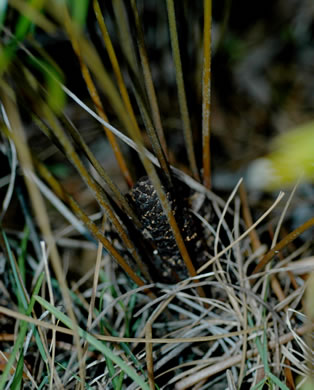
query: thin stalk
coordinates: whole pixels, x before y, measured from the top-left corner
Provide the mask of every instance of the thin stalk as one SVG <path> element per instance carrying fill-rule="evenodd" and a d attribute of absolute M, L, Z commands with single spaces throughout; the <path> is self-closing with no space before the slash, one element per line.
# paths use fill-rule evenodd
<path fill-rule="evenodd" d="M 77 35 L 74 30 L 76 26 L 71 22 L 68 12 L 66 10 L 65 15 L 65 26 L 69 35 L 73 48 L 78 58 L 81 68 L 81 72 L 87 86 L 91 99 L 92 99 L 98 114 L 102 119 L 108 122 L 108 119 L 106 115 L 98 93 L 85 62 L 81 54 L 80 47 L 77 40 Z M 105 132 L 110 143 L 121 171 L 129 187 L 133 185 L 132 179 L 128 168 L 124 158 L 121 152 L 117 141 L 113 134 L 110 132 L 103 126 Z"/>
<path fill-rule="evenodd" d="M 98 161 L 76 128 L 64 118 L 64 123 L 75 141 L 79 146 L 85 153 L 87 157 L 97 172 L 111 190 L 115 197 L 115 201 L 117 200 L 124 209 L 128 216 L 132 218 L 133 221 L 138 228 L 141 228 L 141 224 L 134 212 L 126 200 L 124 196 Z"/>
<path fill-rule="evenodd" d="M 204 30 L 203 34 L 204 50 L 204 55 L 202 89 L 202 132 L 203 148 L 202 152 L 203 162 L 203 182 L 205 187 L 209 189 L 211 186 L 211 174 L 210 151 L 210 130 L 211 108 L 210 100 L 211 96 L 211 30 L 212 8 L 212 0 L 204 0 Z"/>
<path fill-rule="evenodd" d="M 150 68 L 147 54 L 145 46 L 144 37 L 139 16 L 135 0 L 131 0 L 131 4 L 134 15 L 137 34 L 137 39 L 140 57 L 142 66 L 145 85 L 147 93 L 151 108 L 154 125 L 158 135 L 161 145 L 166 156 L 168 155 L 166 142 L 162 125 L 156 94 L 153 82 Z"/>
<path fill-rule="evenodd" d="M 140 110 L 141 114 L 146 130 L 151 142 L 153 150 L 156 155 L 163 173 L 166 175 L 169 184 L 172 185 L 172 181 L 169 164 L 163 151 L 160 144 L 159 139 L 154 128 L 150 118 L 148 114 L 144 104 L 138 92 L 134 89 L 134 94 Z"/>
<path fill-rule="evenodd" d="M 113 4 L 113 8 L 115 15 L 115 19 L 117 22 L 119 38 L 120 44 L 124 54 L 127 59 L 130 66 L 135 75 L 139 75 L 139 70 L 137 58 L 135 54 L 136 53 L 135 49 L 131 35 L 129 23 L 126 10 L 125 9 L 125 2 L 121 0 L 115 0 L 111 3 Z"/>
<path fill-rule="evenodd" d="M 314 226 L 314 217 L 313 217 L 287 235 L 276 245 L 266 254 L 264 256 L 254 269 L 252 273 L 253 274 L 260 272 L 276 254 L 305 231 L 313 226 Z"/>
<path fill-rule="evenodd" d="M 248 203 L 248 199 L 247 194 L 243 181 L 240 185 L 239 189 L 239 193 L 241 201 L 242 209 L 242 213 L 243 219 L 247 228 L 251 227 L 253 223 L 252 215 L 251 214 Z M 252 245 L 254 251 L 258 250 L 261 246 L 261 242 L 260 241 L 256 230 L 254 229 L 249 234 Z"/>
<path fill-rule="evenodd" d="M 139 132 L 139 127 L 129 96 L 120 68 L 113 45 L 112 44 L 106 25 L 102 15 L 98 0 L 93 1 L 94 10 L 108 53 L 115 75 L 123 101 L 128 112 L 133 125 Z M 171 180 L 168 164 L 164 151 L 166 151 L 166 144 L 164 139 L 164 145 L 161 147 L 160 143 L 164 136 L 157 135 L 155 130 L 152 125 L 148 114 L 146 111 L 143 103 L 140 99 L 138 94 L 134 91 L 138 104 L 142 113 L 145 109 L 145 114 L 144 124 L 149 123 L 150 125 L 146 127 L 151 140 L 152 146 L 161 166 L 169 181 Z"/>
<path fill-rule="evenodd" d="M 157 387 L 155 385 L 154 374 L 153 353 L 153 345 L 150 343 L 146 343 L 145 348 L 146 351 L 147 369 L 148 378 L 150 389 L 153 390 Z M 145 327 L 145 337 L 151 339 L 152 337 L 152 328 L 151 323 L 147 323 Z"/>
<path fill-rule="evenodd" d="M 198 180 L 200 179 L 197 167 L 193 143 L 192 131 L 190 121 L 184 85 L 183 75 L 180 54 L 176 24 L 175 12 L 174 8 L 174 4 L 173 0 L 167 0 L 167 8 L 168 12 L 169 26 L 172 49 L 176 72 L 176 78 L 178 91 L 178 95 L 181 115 L 183 124 L 183 129 L 187 152 L 190 168 L 194 177 Z"/>

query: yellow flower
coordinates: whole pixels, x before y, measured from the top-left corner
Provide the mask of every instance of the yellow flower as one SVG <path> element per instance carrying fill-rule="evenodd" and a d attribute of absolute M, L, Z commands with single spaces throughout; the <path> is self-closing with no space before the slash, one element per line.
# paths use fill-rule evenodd
<path fill-rule="evenodd" d="M 258 159 L 252 162 L 248 170 L 247 180 L 250 188 L 257 188 L 267 190 L 273 190 L 291 186 L 295 184 L 297 180 L 308 181 L 314 182 L 314 122 L 309 122 L 286 133 L 279 135 L 271 141 L 271 152 L 263 158 Z"/>

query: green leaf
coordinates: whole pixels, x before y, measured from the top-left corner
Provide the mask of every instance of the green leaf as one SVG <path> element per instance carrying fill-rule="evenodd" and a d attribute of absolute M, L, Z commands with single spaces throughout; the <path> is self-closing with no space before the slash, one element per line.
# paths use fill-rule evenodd
<path fill-rule="evenodd" d="M 73 20 L 81 27 L 84 27 L 86 23 L 87 14 L 88 12 L 89 0 L 82 0 L 78 1 L 76 0 L 72 0 L 71 2 L 72 16 Z"/>
<path fill-rule="evenodd" d="M 46 79 L 47 95 L 47 102 L 48 104 L 56 114 L 59 114 L 63 109 L 65 105 L 66 100 L 66 96 L 62 88 L 60 83 L 63 82 L 62 78 L 58 72 L 47 64 L 50 68 L 50 72 L 45 72 L 44 74 Z"/>
<path fill-rule="evenodd" d="M 19 41 L 23 40 L 28 32 L 29 32 L 30 28 L 34 26 L 33 22 L 27 17 L 21 14 L 16 25 L 15 36 Z M 46 0 L 30 0 L 29 2 L 29 6 L 30 6 L 38 11 L 39 11 L 43 8 L 44 2 Z"/>
<path fill-rule="evenodd" d="M 23 283 L 25 283 L 26 270 L 25 269 L 25 262 L 27 246 L 28 241 L 29 237 L 29 229 L 27 225 L 26 225 L 24 229 L 22 240 L 20 246 L 21 252 L 18 258 L 18 265 L 19 269 L 22 279 Z"/>

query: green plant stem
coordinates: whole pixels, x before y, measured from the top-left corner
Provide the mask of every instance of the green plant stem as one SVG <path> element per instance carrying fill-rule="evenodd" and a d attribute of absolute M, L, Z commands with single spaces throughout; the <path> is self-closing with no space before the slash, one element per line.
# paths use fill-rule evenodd
<path fill-rule="evenodd" d="M 202 154 L 203 160 L 203 183 L 206 188 L 210 188 L 211 184 L 211 175 L 210 152 L 210 130 L 211 108 L 210 102 L 211 94 L 211 34 L 212 4 L 212 0 L 204 0 L 204 30 L 203 34 L 204 52 L 202 90 L 202 132 L 203 150 Z"/>
<path fill-rule="evenodd" d="M 190 166 L 193 176 L 198 180 L 200 179 L 196 162 L 195 154 L 193 145 L 193 141 L 192 132 L 189 115 L 184 85 L 183 75 L 177 31 L 176 24 L 176 20 L 173 0 L 167 0 L 167 6 L 169 23 L 169 27 L 171 40 L 172 50 L 175 65 L 176 73 L 176 79 L 177 83 L 178 93 L 179 102 L 183 125 L 183 129 L 186 146 L 187 153 Z"/>

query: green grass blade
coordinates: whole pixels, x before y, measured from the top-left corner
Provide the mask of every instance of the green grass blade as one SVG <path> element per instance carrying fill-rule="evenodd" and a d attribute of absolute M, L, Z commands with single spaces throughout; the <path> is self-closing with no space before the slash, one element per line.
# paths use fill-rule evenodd
<path fill-rule="evenodd" d="M 164 134 L 157 98 L 150 68 L 147 54 L 144 41 L 144 36 L 135 0 L 131 0 L 131 4 L 134 16 L 137 33 L 137 38 L 140 58 L 141 60 L 145 86 L 151 109 L 154 124 L 160 144 L 162 148 L 165 155 L 168 155 L 166 140 Z"/>
<path fill-rule="evenodd" d="M 19 44 L 25 37 L 30 30 L 30 29 L 35 27 L 35 25 L 31 19 L 27 16 L 21 13 L 16 24 L 15 28 L 15 32 L 9 43 L 5 46 L 1 53 L 0 58 L 0 76 L 10 64 L 15 55 Z M 44 0 L 32 0 L 25 4 L 27 9 L 32 12 L 32 10 L 37 11 L 37 12 L 41 10 L 44 4 Z M 4 21 L 7 4 L 6 0 L 0 0 L 0 27 Z"/>
<path fill-rule="evenodd" d="M 267 379 L 265 376 L 261 381 L 252 387 L 251 390 L 262 390 L 267 380 Z"/>
<path fill-rule="evenodd" d="M 21 252 L 18 258 L 18 266 L 21 276 L 23 283 L 25 284 L 26 271 L 25 262 L 26 253 L 27 245 L 29 238 L 29 229 L 27 225 L 26 225 L 24 229 L 23 236 L 20 246 Z"/>
<path fill-rule="evenodd" d="M 211 96 L 211 31 L 212 9 L 212 0 L 204 0 L 204 29 L 203 36 L 204 46 L 203 50 L 204 54 L 202 84 L 202 134 L 203 180 L 205 187 L 210 188 L 211 184 L 211 179 L 210 175 L 211 171 L 210 150 L 210 130 L 211 108 L 211 104 L 210 100 Z"/>
<path fill-rule="evenodd" d="M 111 178 L 107 172 L 98 161 L 82 137 L 77 129 L 68 121 L 64 118 L 63 122 L 70 133 L 72 137 L 82 150 L 85 154 L 97 172 L 107 185 L 113 193 L 115 197 L 126 212 L 133 220 L 138 227 L 141 227 L 140 221 L 138 219 L 136 215 L 129 205 L 124 196 L 118 187 Z"/>
<path fill-rule="evenodd" d="M 84 27 L 86 22 L 87 14 L 88 12 L 89 0 L 84 0 L 76 1 L 78 0 L 73 0 L 69 3 L 71 4 L 73 22 L 74 20 L 80 27 Z"/>
<path fill-rule="evenodd" d="M 133 43 L 131 31 L 130 26 L 125 7 L 125 2 L 121 0 L 116 0 L 112 2 L 114 14 L 115 14 L 115 19 L 117 23 L 117 27 L 120 44 L 123 52 L 134 73 L 138 76 L 140 75 L 136 53 L 136 51 Z"/>
<path fill-rule="evenodd" d="M 176 72 L 176 76 L 179 102 L 183 126 L 184 135 L 190 168 L 195 178 L 199 180 L 199 175 L 194 151 L 193 142 L 192 132 L 186 97 L 186 92 L 185 94 L 183 75 L 178 38 L 175 13 L 174 4 L 173 0 L 167 0 L 167 8 L 168 12 L 169 26 L 172 49 Z"/>
<path fill-rule="evenodd" d="M 8 376 L 17 354 L 19 350 L 22 351 L 23 346 L 25 337 L 28 327 L 28 323 L 24 321 L 21 321 L 20 328 L 17 338 L 15 342 L 10 356 L 0 379 L 0 390 L 3 390 Z M 30 315 L 34 305 L 35 301 L 34 296 L 38 294 L 40 288 L 44 277 L 43 272 L 38 279 L 33 292 L 30 302 L 26 311 L 26 315 Z"/>
<path fill-rule="evenodd" d="M 264 328 L 263 337 L 263 355 L 262 357 L 264 365 L 265 372 L 269 373 L 270 371 L 269 365 L 268 362 L 268 342 L 267 337 L 266 328 Z"/>
<path fill-rule="evenodd" d="M 26 310 L 28 305 L 27 300 L 27 298 L 25 288 L 22 281 L 20 272 L 19 271 L 18 266 L 11 250 L 6 234 L 2 228 L 1 227 L 1 232 L 3 241 L 7 254 L 10 265 L 12 269 L 13 275 L 17 290 L 17 294 L 18 299 L 20 299 L 24 311 Z"/>
<path fill-rule="evenodd" d="M 144 390 L 150 390 L 148 384 L 135 372 L 133 368 L 129 367 L 122 359 L 117 356 L 107 347 L 102 342 L 98 340 L 93 336 L 79 327 L 77 328 L 80 337 L 84 338 L 87 342 L 100 352 L 111 360 L 116 364 L 131 378 Z M 36 295 L 35 299 L 47 310 L 51 313 L 62 322 L 69 328 L 72 329 L 74 328 L 72 322 L 68 317 L 53 306 L 48 302 L 42 298 Z"/>
<path fill-rule="evenodd" d="M 148 135 L 150 139 L 153 150 L 155 154 L 158 159 L 160 165 L 170 184 L 171 184 L 171 177 L 169 165 L 167 158 L 164 152 L 166 149 L 162 147 L 161 143 L 160 138 L 154 128 L 149 115 L 145 107 L 145 105 L 140 95 L 134 86 L 133 92 L 137 102 L 144 124 Z"/>
<path fill-rule="evenodd" d="M 15 37 L 20 41 L 24 39 L 29 30 L 33 26 L 34 26 L 33 22 L 26 16 L 22 14 L 21 14 L 17 23 L 15 33 Z M 44 0 L 31 0 L 28 5 L 32 8 L 37 11 L 41 10 L 44 4 Z"/>
<path fill-rule="evenodd" d="M 17 390 L 21 388 L 22 376 L 23 374 L 24 358 L 23 354 L 21 353 L 16 367 L 15 374 L 14 378 L 10 387 L 11 390 Z"/>
<path fill-rule="evenodd" d="M 273 381 L 280 389 L 285 390 L 289 390 L 289 388 L 281 381 L 274 375 L 270 372 L 268 374 L 269 379 Z"/>

